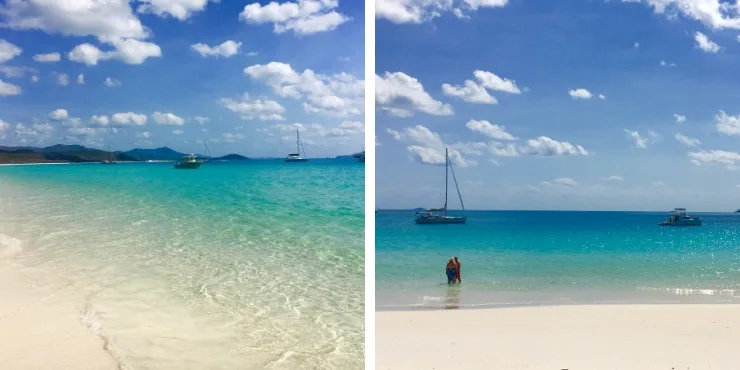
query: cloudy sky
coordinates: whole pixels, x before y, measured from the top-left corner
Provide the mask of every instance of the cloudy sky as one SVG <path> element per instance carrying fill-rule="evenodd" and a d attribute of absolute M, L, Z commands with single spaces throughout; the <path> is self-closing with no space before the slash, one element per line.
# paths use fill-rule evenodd
<path fill-rule="evenodd" d="M 313 157 L 348 154 L 361 150 L 364 142 L 363 95 L 364 46 L 363 41 L 364 4 L 346 0 L 305 0 L 272 2 L 199 0 L 11 0 L 0 2 L 0 145 L 28 145 L 79 144 L 106 148 L 109 142 L 114 150 L 166 146 L 186 152 L 203 152 L 202 140 L 207 140 L 214 156 L 234 152 L 255 156 L 283 156 L 293 151 L 296 127 L 301 130 L 307 155 Z"/>
<path fill-rule="evenodd" d="M 380 208 L 438 207 L 443 201 L 444 175 L 444 147 L 449 147 L 466 207 L 480 209 L 536 209 L 665 210 L 683 206 L 695 211 L 733 211 L 740 206 L 740 41 L 740 3 L 714 0 L 579 0 L 557 1 L 531 0 L 380 0 L 377 4 L 376 68 L 377 204 Z M 460 208 L 456 200 L 450 207 Z"/>

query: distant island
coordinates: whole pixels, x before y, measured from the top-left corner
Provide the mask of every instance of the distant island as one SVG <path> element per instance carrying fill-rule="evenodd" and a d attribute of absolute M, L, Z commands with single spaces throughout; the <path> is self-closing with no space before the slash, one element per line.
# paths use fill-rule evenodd
<path fill-rule="evenodd" d="M 0 145 L 0 164 L 28 164 L 51 163 L 95 163 L 109 160 L 110 155 L 108 151 L 86 147 L 81 145 L 67 145 L 60 144 L 42 148 L 21 146 L 13 147 Z M 137 148 L 127 151 L 113 151 L 115 160 L 121 162 L 170 161 L 180 160 L 186 154 L 174 150 L 168 147 L 158 147 L 160 148 L 148 149 Z M 238 154 L 232 153 L 225 156 L 209 158 L 213 161 L 235 161 L 258 160 L 281 160 L 282 158 L 267 157 L 263 158 L 251 158 Z M 313 158 L 318 159 L 356 160 L 354 155 L 341 155 L 334 158 Z M 208 158 L 204 155 L 197 154 L 198 158 Z"/>
<path fill-rule="evenodd" d="M 211 158 L 211 160 L 226 160 L 230 161 L 243 160 L 249 160 L 250 158 L 237 154 L 229 154 L 221 157 Z"/>
<path fill-rule="evenodd" d="M 101 162 L 109 160 L 110 155 L 108 151 L 86 147 L 81 145 L 58 145 L 40 148 L 32 147 L 16 147 L 0 146 L 0 164 L 60 163 L 90 163 Z M 118 151 L 114 152 L 115 160 L 123 162 L 156 161 L 172 161 L 181 159 L 185 154 L 166 147 L 150 149 L 144 149 L 138 148 L 123 152 Z M 212 160 L 248 160 L 249 158 L 236 154 L 229 154 L 222 157 L 214 158 Z"/>

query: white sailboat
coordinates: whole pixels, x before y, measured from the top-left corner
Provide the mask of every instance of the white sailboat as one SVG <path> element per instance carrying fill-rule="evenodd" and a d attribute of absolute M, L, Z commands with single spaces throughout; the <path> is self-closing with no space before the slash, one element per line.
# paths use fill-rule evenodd
<path fill-rule="evenodd" d="M 292 153 L 287 156 L 289 157 L 286 157 L 285 162 L 304 162 L 308 161 L 308 160 L 305 154 L 305 149 L 303 149 L 303 151 L 304 157 L 301 157 L 300 154 L 302 147 L 302 143 L 301 143 L 298 129 L 296 129 L 297 140 L 296 142 L 297 148 L 296 153 Z"/>
<path fill-rule="evenodd" d="M 466 223 L 467 216 L 450 216 L 447 214 L 448 200 L 448 168 L 452 170 L 453 178 L 463 211 L 465 210 L 464 204 L 461 196 L 454 172 L 450 163 L 447 149 L 446 148 L 445 153 L 446 164 L 445 165 L 446 172 L 445 173 L 445 203 L 443 208 L 434 208 L 419 212 L 416 213 L 416 218 L 415 220 L 417 224 L 462 224 Z"/>
<path fill-rule="evenodd" d="M 115 159 L 113 152 L 111 151 L 111 147 L 109 143 L 109 148 L 108 152 L 109 156 L 109 160 L 101 162 L 104 164 L 116 164 L 118 163 Z"/>

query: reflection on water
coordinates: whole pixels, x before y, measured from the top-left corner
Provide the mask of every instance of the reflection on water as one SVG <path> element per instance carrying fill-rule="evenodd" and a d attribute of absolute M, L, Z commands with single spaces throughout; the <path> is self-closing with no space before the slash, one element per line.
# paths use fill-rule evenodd
<path fill-rule="evenodd" d="M 460 301 L 461 289 L 460 285 L 449 285 L 449 286 L 446 292 L 445 299 L 444 309 L 460 309 Z"/>

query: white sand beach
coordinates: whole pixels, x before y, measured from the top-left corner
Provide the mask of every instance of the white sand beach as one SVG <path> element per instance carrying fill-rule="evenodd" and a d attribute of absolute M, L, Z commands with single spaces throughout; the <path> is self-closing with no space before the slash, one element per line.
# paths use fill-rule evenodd
<path fill-rule="evenodd" d="M 47 283 L 54 278 L 38 270 L 14 265 L 11 257 L 21 251 L 18 241 L 0 234 L 0 370 L 96 370 L 119 369 L 117 363 L 104 347 L 108 344 L 94 332 L 94 323 L 84 323 L 84 297 L 65 281 L 59 280 L 52 284 Z"/>
<path fill-rule="evenodd" d="M 523 307 L 494 309 L 385 312 L 376 312 L 376 368 L 384 370 L 451 369 L 562 370 L 680 370 L 737 370 L 740 366 L 740 305 L 710 305 L 672 304 L 668 305 L 612 305 Z"/>

